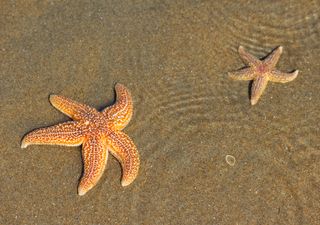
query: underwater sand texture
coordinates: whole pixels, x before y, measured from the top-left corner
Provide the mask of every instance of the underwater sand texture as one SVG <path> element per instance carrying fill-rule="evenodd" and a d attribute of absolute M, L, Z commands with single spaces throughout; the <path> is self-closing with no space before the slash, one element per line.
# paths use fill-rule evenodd
<path fill-rule="evenodd" d="M 288 224 L 292 225 L 320 224 L 320 133 L 319 129 L 320 113 L 320 2 L 316 0 L 304 1 L 190 1 L 108 1 L 1 1 L 0 6 L 1 35 L 0 104 L 1 117 L 0 168 L 0 224 L 217 224 L 221 225 L 238 224 Z M 114 85 L 117 81 L 122 83 L 131 91 L 134 102 L 134 114 L 130 123 L 124 130 L 133 140 L 139 149 L 141 165 L 137 179 L 127 187 L 120 186 L 121 169 L 117 160 L 110 156 L 104 175 L 98 184 L 84 196 L 78 196 L 77 187 L 82 171 L 81 148 L 58 146 L 31 146 L 27 149 L 20 149 L 20 142 L 24 134 L 34 129 L 70 120 L 51 106 L 48 100 L 49 94 L 59 94 L 100 109 L 114 102 Z M 248 94 L 249 82 L 236 82 L 229 79 L 227 73 L 245 66 L 236 52 L 240 44 L 256 57 L 263 57 L 280 44 L 285 47 L 277 68 L 288 73 L 296 68 L 300 71 L 296 80 L 286 84 L 270 83 L 257 105 L 251 107 Z M 225 162 L 226 154 L 236 157 L 236 164 L 232 167 Z"/>

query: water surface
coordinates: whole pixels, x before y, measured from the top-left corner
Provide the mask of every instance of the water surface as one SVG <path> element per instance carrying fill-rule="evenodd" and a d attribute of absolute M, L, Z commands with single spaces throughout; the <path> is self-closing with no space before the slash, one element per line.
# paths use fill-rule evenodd
<path fill-rule="evenodd" d="M 317 224 L 320 219 L 320 149 L 319 114 L 320 68 L 320 5 L 319 1 L 247 1 L 121 1 L 98 1 L 5 1 L 0 4 L 1 37 L 0 104 L 1 111 L 0 174 L 0 224 L 251 224 Z M 20 149 L 20 141 L 24 134 L 36 128 L 52 125 L 69 119 L 50 105 L 48 98 L 50 93 L 60 94 L 101 109 L 114 101 L 114 83 L 121 82 L 131 90 L 134 101 L 134 116 L 125 131 L 137 144 L 141 157 L 141 168 L 137 181 L 124 189 L 120 184 L 121 170 L 118 162 L 110 156 L 105 173 L 96 187 L 82 197 L 77 195 L 77 186 L 82 170 L 80 147 L 36 146 Z M 227 78 L 227 72 L 245 66 L 236 52 L 239 45 L 244 45 L 254 56 L 263 57 L 280 44 L 285 48 L 277 68 L 284 71 L 300 70 L 297 80 L 286 84 L 270 83 L 257 105 L 251 106 L 248 97 L 248 82 L 232 81 Z M 233 155 L 237 162 L 231 167 L 225 160 L 226 155 Z"/>

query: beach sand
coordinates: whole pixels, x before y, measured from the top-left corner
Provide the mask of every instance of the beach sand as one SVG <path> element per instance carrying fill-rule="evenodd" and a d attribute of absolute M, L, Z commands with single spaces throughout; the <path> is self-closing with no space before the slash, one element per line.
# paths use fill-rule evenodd
<path fill-rule="evenodd" d="M 320 5 L 319 1 L 220 1 L 151 1 L 102 1 L 1 1 L 0 6 L 1 35 L 0 42 L 1 85 L 0 92 L 1 129 L 0 156 L 0 224 L 96 224 L 214 224 L 221 225 L 284 224 L 288 225 L 319 224 L 320 198 L 320 124 Z M 99 183 L 84 196 L 77 196 L 77 186 L 82 172 L 81 147 L 31 146 L 26 149 L 19 148 L 22 137 L 31 130 L 71 120 L 50 105 L 47 97 L 54 92 L 100 109 L 112 104 L 115 98 L 114 87 L 116 82 L 122 83 L 131 91 L 134 101 L 134 114 L 130 123 L 124 130 L 134 141 L 140 151 L 141 165 L 138 178 L 128 187 L 120 186 L 121 168 L 117 160 L 110 155 L 106 170 Z M 264 57 L 280 44 L 285 48 L 277 68 L 285 72 L 299 69 L 299 75 L 294 81 L 284 84 L 270 83 L 257 105 L 251 107 L 248 92 L 249 82 L 229 80 L 227 73 L 245 66 L 236 51 L 240 44 L 257 57 Z M 233 166 L 226 162 L 227 154 L 236 158 Z"/>

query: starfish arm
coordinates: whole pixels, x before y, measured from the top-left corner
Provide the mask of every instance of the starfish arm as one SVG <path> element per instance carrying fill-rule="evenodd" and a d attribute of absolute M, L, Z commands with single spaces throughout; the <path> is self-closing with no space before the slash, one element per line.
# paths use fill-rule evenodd
<path fill-rule="evenodd" d="M 251 104 L 254 105 L 257 103 L 260 97 L 264 91 L 267 85 L 268 81 L 267 77 L 258 77 L 253 81 L 251 89 Z"/>
<path fill-rule="evenodd" d="M 21 143 L 21 148 L 25 148 L 29 145 L 55 145 L 76 146 L 80 146 L 83 141 L 83 134 L 79 127 L 77 126 L 77 122 L 73 121 L 67 122 L 52 126 L 45 128 L 41 128 L 31 132 L 25 135 Z"/>
<path fill-rule="evenodd" d="M 118 159 L 121 164 L 122 168 L 122 180 L 121 182 L 122 186 L 126 186 L 133 182 L 137 176 L 139 168 L 140 163 L 139 156 L 137 149 L 132 140 L 124 133 L 120 131 L 116 131 L 108 135 L 107 144 L 110 151 L 112 155 L 113 155 Z"/>
<path fill-rule="evenodd" d="M 84 166 L 83 175 L 79 184 L 78 191 L 78 195 L 83 195 L 96 185 L 103 173 L 107 162 L 108 154 L 106 143 L 105 139 L 100 136 L 93 136 L 83 142 L 82 155 Z"/>
<path fill-rule="evenodd" d="M 266 59 L 263 60 L 263 63 L 270 69 L 274 68 L 278 62 L 281 55 L 283 51 L 283 47 L 281 46 L 279 46 L 279 47 L 273 50 L 272 53 L 267 56 Z"/>
<path fill-rule="evenodd" d="M 281 72 L 277 70 L 273 70 L 273 71 L 269 73 L 268 77 L 270 81 L 284 83 L 289 82 L 293 80 L 297 77 L 299 71 L 297 70 L 291 73 L 287 73 Z"/>
<path fill-rule="evenodd" d="M 79 103 L 75 101 L 65 97 L 56 95 L 50 95 L 50 99 L 49 99 L 52 105 L 57 109 L 71 118 L 75 120 L 79 120 L 87 115 L 91 112 L 93 113 L 98 111 L 95 109 L 84 104 Z"/>
<path fill-rule="evenodd" d="M 256 75 L 255 74 L 252 68 L 253 67 L 247 67 L 249 68 L 245 68 L 237 71 L 231 72 L 228 73 L 228 74 L 231 79 L 238 80 L 250 80 L 254 79 Z"/>
<path fill-rule="evenodd" d="M 240 56 L 244 62 L 250 66 L 259 66 L 257 65 L 261 64 L 261 62 L 258 58 L 252 55 L 245 50 L 243 46 L 239 46 L 239 47 L 238 51 Z"/>
<path fill-rule="evenodd" d="M 129 123 L 133 113 L 133 107 L 132 98 L 130 93 L 128 89 L 123 85 L 118 83 L 115 87 L 117 99 L 115 104 L 103 110 L 103 114 L 109 119 L 113 120 L 116 129 L 121 130 Z"/>

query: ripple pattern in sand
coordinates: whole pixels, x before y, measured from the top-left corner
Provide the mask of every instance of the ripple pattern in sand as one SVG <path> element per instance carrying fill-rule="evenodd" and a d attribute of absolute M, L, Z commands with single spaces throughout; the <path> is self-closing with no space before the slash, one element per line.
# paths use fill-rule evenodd
<path fill-rule="evenodd" d="M 277 45 L 288 45 L 297 50 L 302 50 L 301 48 L 307 45 L 314 48 L 319 48 L 318 40 L 320 29 L 319 19 L 320 15 L 319 11 L 320 7 L 320 2 L 315 0 L 310 3 L 314 7 L 305 6 L 299 2 L 283 1 L 278 1 L 273 3 L 256 1 L 249 4 L 244 4 L 240 2 L 231 2 L 227 5 L 217 4 L 215 8 L 211 7 L 211 13 L 216 16 L 213 22 L 223 29 L 223 33 L 229 41 L 229 45 L 236 47 L 241 44 L 250 48 L 254 54 L 258 53 L 265 48 L 273 48 Z"/>

